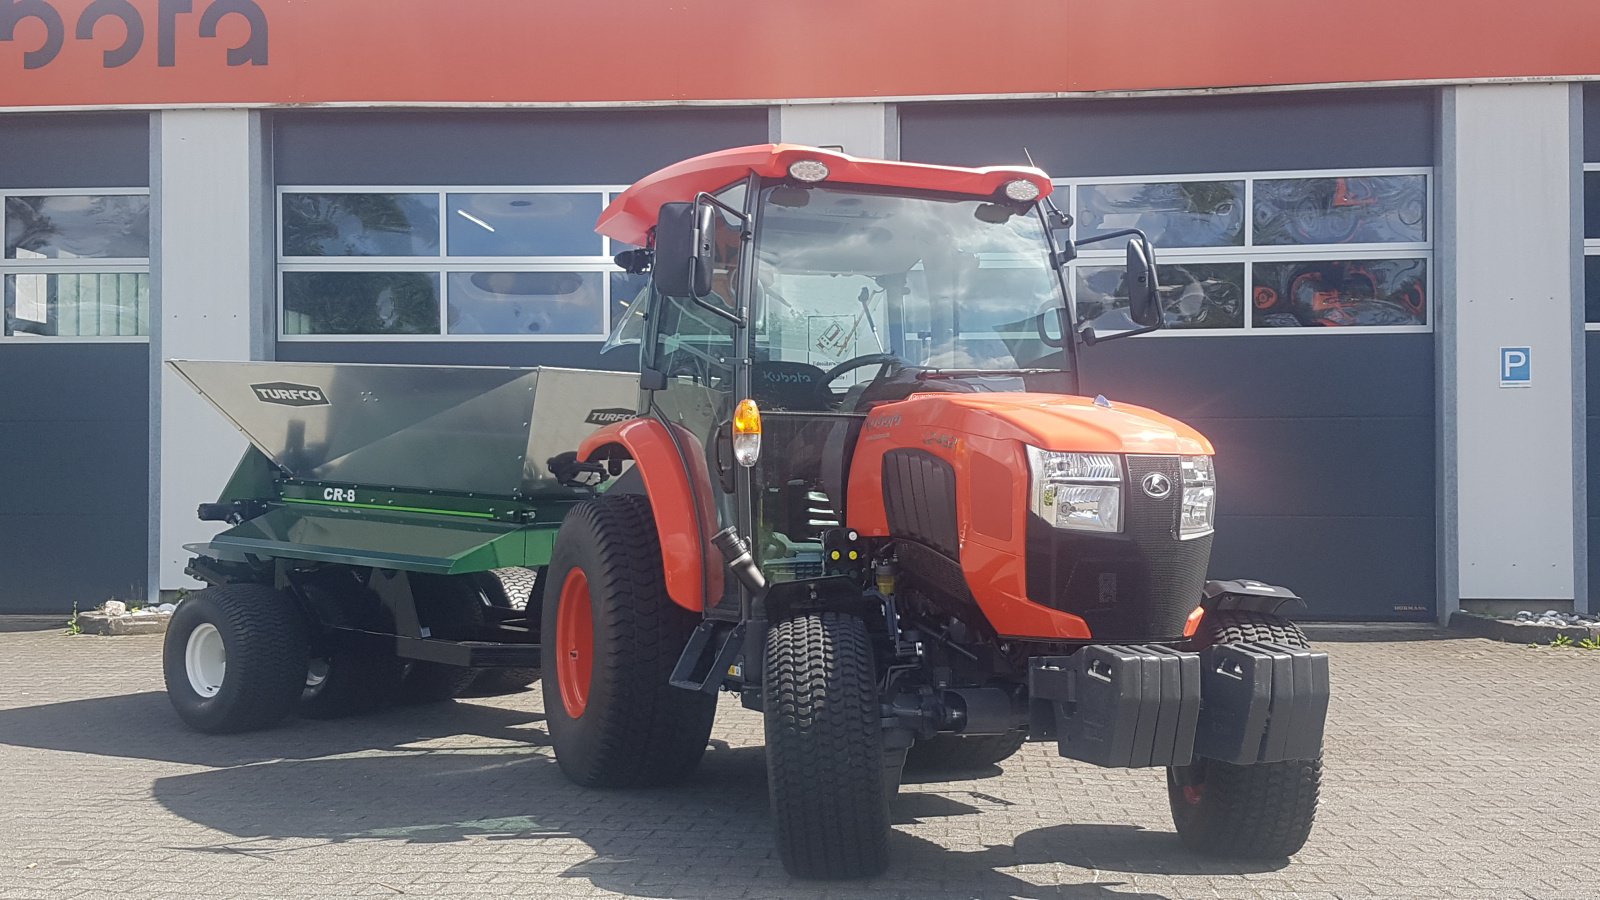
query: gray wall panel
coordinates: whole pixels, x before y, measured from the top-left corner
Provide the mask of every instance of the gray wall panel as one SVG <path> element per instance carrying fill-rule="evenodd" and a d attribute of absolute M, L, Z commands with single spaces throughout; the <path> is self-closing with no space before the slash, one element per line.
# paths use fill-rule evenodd
<path fill-rule="evenodd" d="M 1025 163 L 1024 146 L 1039 165 L 1056 177 L 1349 167 L 1424 166 L 1433 164 L 1434 94 L 1431 90 L 1394 89 L 1359 92 L 1312 92 L 1179 98 L 903 104 L 900 113 L 901 159 L 964 165 Z"/>
<path fill-rule="evenodd" d="M 1428 619 L 1431 615 L 1435 581 L 1434 487 L 1435 457 L 1431 334 L 1304 334 L 1215 337 L 1145 337 L 1118 341 L 1085 349 L 1086 392 L 1156 409 L 1190 423 L 1212 440 L 1218 454 L 1219 510 L 1212 577 L 1251 577 L 1284 584 L 1301 592 L 1310 603 L 1308 617 L 1335 619 Z"/>
<path fill-rule="evenodd" d="M 712 150 L 767 141 L 768 113 L 765 107 L 749 108 L 621 111 L 397 112 L 310 111 L 278 114 L 274 118 L 275 171 L 278 184 L 478 184 L 495 185 L 629 183 L 665 165 Z"/>
<path fill-rule="evenodd" d="M 1585 332 L 1585 362 L 1587 407 L 1586 432 L 1588 453 L 1587 494 L 1589 515 L 1588 520 L 1588 555 L 1589 587 L 1591 599 L 1600 593 L 1600 503 L 1600 401 L 1600 359 L 1600 332 Z M 1586 106 L 1592 94 L 1587 91 L 1585 96 Z M 1592 121 L 1586 110 L 1585 123 Z M 1591 611 L 1596 607 L 1591 602 Z"/>
<path fill-rule="evenodd" d="M 148 114 L 139 113 L 96 113 L 88 114 L 22 114 L 0 115 L 0 188 L 145 187 L 149 182 Z"/>
<path fill-rule="evenodd" d="M 146 571 L 148 519 L 148 347 L 143 344 L 5 344 L 0 351 L 0 441 L 0 470 L 8 474 L 0 486 L 0 613 L 69 611 L 75 602 L 86 608 L 111 597 L 142 597 Z"/>

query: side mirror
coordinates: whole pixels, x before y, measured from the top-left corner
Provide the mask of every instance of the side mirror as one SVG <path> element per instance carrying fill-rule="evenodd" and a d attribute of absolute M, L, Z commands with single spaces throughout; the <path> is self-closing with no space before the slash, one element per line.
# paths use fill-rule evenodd
<path fill-rule="evenodd" d="M 1143 328 L 1158 328 L 1162 323 L 1163 318 L 1159 302 L 1159 286 L 1152 251 L 1147 241 L 1140 237 L 1129 241 L 1127 247 L 1126 280 L 1129 302 L 1129 315 L 1135 324 Z"/>
<path fill-rule="evenodd" d="M 708 204 L 677 202 L 662 205 L 656 226 L 654 255 L 652 263 L 653 281 L 657 291 L 664 296 L 684 298 L 698 298 L 711 294 L 714 216 L 716 211 Z"/>
<path fill-rule="evenodd" d="M 651 266 L 653 253 L 647 249 L 631 249 L 614 254 L 614 263 L 629 274 L 640 274 L 649 270 Z"/>

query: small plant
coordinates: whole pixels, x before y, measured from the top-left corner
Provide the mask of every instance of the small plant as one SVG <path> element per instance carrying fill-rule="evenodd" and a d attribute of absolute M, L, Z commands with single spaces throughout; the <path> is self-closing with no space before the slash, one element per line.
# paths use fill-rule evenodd
<path fill-rule="evenodd" d="M 1551 642 L 1550 646 L 1560 648 L 1573 646 L 1574 643 L 1571 637 L 1565 634 L 1560 634 Z"/>
<path fill-rule="evenodd" d="M 1578 642 L 1578 646 L 1582 649 L 1589 650 L 1600 650 L 1600 636 L 1591 636 Z"/>
<path fill-rule="evenodd" d="M 65 633 L 68 635 L 78 635 L 82 633 L 82 629 L 78 621 L 79 613 L 77 601 L 74 601 L 71 615 L 68 621 Z"/>

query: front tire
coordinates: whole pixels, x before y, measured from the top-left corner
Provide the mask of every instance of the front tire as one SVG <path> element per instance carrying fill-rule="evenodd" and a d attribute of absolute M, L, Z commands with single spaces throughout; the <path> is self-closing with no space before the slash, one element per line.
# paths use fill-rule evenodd
<path fill-rule="evenodd" d="M 1192 765 L 1168 768 L 1169 803 L 1179 836 L 1188 848 L 1209 855 L 1233 858 L 1283 858 L 1298 852 L 1306 843 L 1314 822 L 1320 790 L 1322 758 L 1242 765 L 1197 758 Z M 1204 617 L 1201 645 L 1263 641 L 1308 649 L 1311 645 L 1297 626 L 1279 616 L 1260 613 L 1229 610 L 1210 612 Z"/>
<path fill-rule="evenodd" d="M 701 617 L 678 606 L 668 596 L 656 529 L 648 499 L 638 495 L 608 495 L 576 505 L 567 515 L 556 538 L 542 616 L 544 709 L 558 764 L 571 782 L 588 787 L 625 787 L 670 784 L 688 777 L 705 753 L 716 710 L 715 696 L 673 688 L 669 676 Z"/>
<path fill-rule="evenodd" d="M 164 640 L 163 669 L 168 696 L 180 718 L 190 727 L 205 733 L 233 733 L 270 727 L 289 715 L 304 690 L 307 670 L 308 641 L 305 615 L 290 596 L 262 584 L 228 584 L 209 587 L 182 601 L 173 615 Z"/>
<path fill-rule="evenodd" d="M 451 576 L 411 574 L 411 587 L 419 622 L 433 638 L 455 641 L 479 639 L 485 626 L 484 598 L 470 576 Z M 458 697 L 473 684 L 481 670 L 427 661 L 410 661 L 404 671 L 401 687 L 402 698 L 407 702 L 422 703 L 445 701 Z"/>
<path fill-rule="evenodd" d="M 891 786 L 886 785 L 884 737 L 873 652 L 865 624 L 858 616 L 828 612 L 801 615 L 775 623 L 768 632 L 763 683 L 769 790 L 781 859 L 787 871 L 798 877 L 824 879 L 860 878 L 879 874 L 887 868 Z"/>

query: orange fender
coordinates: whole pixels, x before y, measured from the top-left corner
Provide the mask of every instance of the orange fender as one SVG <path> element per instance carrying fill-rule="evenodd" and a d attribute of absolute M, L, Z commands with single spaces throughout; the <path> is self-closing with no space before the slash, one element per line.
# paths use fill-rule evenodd
<path fill-rule="evenodd" d="M 711 596 L 719 599 L 723 590 L 722 572 L 708 538 L 718 519 L 712 500 L 712 487 L 700 440 L 684 428 L 672 426 L 687 455 L 687 468 L 667 424 L 653 417 L 640 417 L 599 428 L 580 443 L 577 457 L 584 462 L 605 459 L 632 459 L 640 472 L 652 508 L 662 555 L 667 592 L 676 604 L 697 613 L 705 608 L 709 571 Z M 694 513 L 697 506 L 709 533 L 702 535 Z"/>

